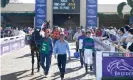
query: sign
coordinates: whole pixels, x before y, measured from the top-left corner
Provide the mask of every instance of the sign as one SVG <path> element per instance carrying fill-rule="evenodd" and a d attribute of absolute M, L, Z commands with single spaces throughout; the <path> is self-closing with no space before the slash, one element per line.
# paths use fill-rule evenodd
<path fill-rule="evenodd" d="M 61 14 L 64 13 L 62 14 L 67 13 L 65 14 L 70 13 L 80 13 L 80 0 L 53 0 L 53 13 L 56 14 Z"/>
<path fill-rule="evenodd" d="M 20 45 L 20 41 L 16 41 L 12 43 L 11 44 L 11 48 L 12 50 L 16 50 L 19 49 L 21 44 Z"/>
<path fill-rule="evenodd" d="M 25 45 L 25 40 L 22 39 L 21 41 L 21 45 L 19 46 L 24 47 Z"/>
<path fill-rule="evenodd" d="M 132 63 L 133 59 L 133 58 L 125 57 L 103 57 L 102 66 L 103 64 L 102 69 L 102 76 L 105 77 L 132 77 L 133 75 L 133 61 Z"/>
<path fill-rule="evenodd" d="M 133 54 L 132 57 L 124 57 L 124 53 L 114 53 L 116 52 L 112 53 L 114 52 L 110 52 L 108 53 L 103 53 L 102 66 L 103 64 L 102 69 L 102 76 L 105 77 L 129 77 L 133 76 L 133 61 L 132 63 L 133 59 Z"/>
<path fill-rule="evenodd" d="M 2 55 L 6 53 L 10 53 L 8 52 L 19 49 L 25 47 L 25 36 L 23 39 L 19 39 L 14 41 L 10 41 L 6 43 L 1 44 L 0 47 L 0 55 Z"/>
<path fill-rule="evenodd" d="M 10 51 L 10 44 L 8 43 L 4 43 L 6 44 L 1 44 L 1 54 L 4 53 L 6 53 Z"/>
<path fill-rule="evenodd" d="M 133 76 L 133 61 L 132 63 L 133 59 L 133 53 L 130 53 L 132 57 L 124 57 L 124 53 L 113 52 L 109 52 L 97 51 L 96 56 L 96 80 L 101 80 L 102 77 L 107 77 L 105 78 L 110 77 L 114 78 L 117 77 L 129 77 L 129 78 Z"/>
<path fill-rule="evenodd" d="M 46 0 L 36 0 L 35 11 L 35 15 L 36 13 L 35 18 L 35 27 L 37 27 L 41 28 L 42 24 L 46 21 L 46 7 L 47 9 L 46 4 Z"/>
<path fill-rule="evenodd" d="M 86 24 L 87 28 L 93 27 L 92 28 L 98 27 L 97 26 L 97 0 L 87 0 L 86 3 Z"/>
<path fill-rule="evenodd" d="M 132 24 L 133 24 L 133 17 L 130 17 L 129 23 Z"/>

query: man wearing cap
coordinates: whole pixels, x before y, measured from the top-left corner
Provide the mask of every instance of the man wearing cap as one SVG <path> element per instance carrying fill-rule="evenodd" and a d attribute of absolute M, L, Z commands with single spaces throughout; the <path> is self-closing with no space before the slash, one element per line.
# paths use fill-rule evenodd
<path fill-rule="evenodd" d="M 83 29 L 81 30 L 82 34 L 82 35 L 78 37 L 79 46 L 80 58 L 81 67 L 83 67 L 83 52 L 82 54 L 83 41 L 86 37 L 85 34 L 85 30 Z"/>
<path fill-rule="evenodd" d="M 69 46 L 67 41 L 65 40 L 64 39 L 65 36 L 63 32 L 61 33 L 60 34 L 60 40 L 56 41 L 54 48 L 54 54 L 56 55 L 57 53 L 57 57 L 58 67 L 60 71 L 61 80 L 63 80 L 65 72 L 66 64 L 67 57 L 67 53 L 68 51 L 69 60 L 70 58 L 70 51 Z"/>
<path fill-rule="evenodd" d="M 52 42 L 51 38 L 49 38 L 50 32 L 51 31 L 47 30 L 45 32 L 45 37 L 42 38 L 41 43 L 39 46 L 40 56 L 41 65 L 44 71 L 45 76 L 49 75 L 48 74 L 51 61 L 51 55 L 53 51 Z M 43 64 L 46 63 L 46 65 Z"/>
<path fill-rule="evenodd" d="M 78 41 L 78 37 L 82 35 L 80 28 L 78 28 L 78 30 L 75 34 L 73 38 L 75 41 L 76 39 L 76 52 L 78 52 L 78 48 L 79 50 L 78 46 L 79 47 Z"/>

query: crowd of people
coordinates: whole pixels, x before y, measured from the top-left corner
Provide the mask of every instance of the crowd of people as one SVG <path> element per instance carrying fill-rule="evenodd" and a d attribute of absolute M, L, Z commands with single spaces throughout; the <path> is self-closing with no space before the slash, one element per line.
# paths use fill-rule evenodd
<path fill-rule="evenodd" d="M 80 60 L 81 66 L 82 69 L 84 65 L 85 67 L 86 74 L 88 70 L 88 65 L 90 66 L 90 70 L 93 71 L 94 69 L 93 60 L 95 57 L 95 43 L 93 39 L 93 36 L 99 37 L 102 41 L 105 40 L 111 41 L 110 42 L 118 45 L 124 47 L 122 48 L 126 49 L 126 52 L 132 52 L 133 50 L 133 27 L 132 29 L 129 25 L 125 25 L 127 26 L 122 27 L 118 29 L 117 29 L 113 27 L 103 28 L 99 29 L 95 29 L 91 28 L 86 31 L 84 29 L 78 28 L 77 27 L 76 33 L 72 36 L 71 32 L 73 32 L 70 26 L 70 30 L 67 31 L 57 27 L 50 33 L 49 34 L 49 35 L 52 34 L 51 36 L 53 40 L 53 51 L 54 55 L 57 55 L 58 68 L 59 68 L 61 75 L 60 75 L 62 80 L 64 78 L 66 62 L 67 58 L 67 51 L 68 53 L 69 60 L 71 59 L 70 56 L 71 53 L 70 52 L 69 46 L 67 41 L 67 37 L 71 35 L 71 37 L 70 39 L 74 40 L 76 43 L 76 52 L 79 52 L 80 56 Z M 44 66 L 44 59 L 42 62 L 42 66 Z M 47 31 L 45 35 L 46 37 L 47 33 Z M 48 70 L 47 72 L 46 76 L 48 74 Z M 47 49 L 49 50 L 48 47 Z M 43 59 L 45 58 L 44 56 Z M 45 66 L 48 67 L 50 66 Z M 50 50 L 52 50 L 51 48 Z M 52 45 L 52 42 L 51 43 Z M 44 53 L 45 55 L 45 52 Z M 47 65 L 47 62 L 46 63 Z M 44 70 L 45 72 L 45 69 Z"/>
<path fill-rule="evenodd" d="M 113 27 L 98 29 L 98 32 L 97 30 L 96 34 L 98 37 L 102 37 L 101 40 L 106 40 L 110 41 L 110 42 L 118 45 L 123 47 L 123 48 L 127 50 L 127 52 L 132 52 L 133 50 L 133 27 L 132 29 L 129 25 L 125 25 L 127 26 L 122 27 L 118 29 L 117 29 Z"/>
<path fill-rule="evenodd" d="M 79 27 L 74 31 L 70 26 L 67 30 L 67 28 L 61 28 L 57 26 L 54 27 L 54 29 L 46 28 L 48 29 L 41 28 L 43 29 L 37 28 L 30 28 L 30 27 L 19 30 L 18 28 L 13 28 L 9 27 L 4 29 L 1 28 L 0 30 L 2 34 L 1 33 L 1 37 L 6 37 L 15 36 L 23 33 L 19 33 L 19 31 L 25 32 L 25 34 L 30 34 L 31 36 L 31 43 L 33 40 L 36 41 L 37 47 L 39 48 L 41 65 L 44 71 L 45 76 L 47 76 L 48 75 L 52 57 L 52 52 L 57 60 L 60 73 L 60 76 L 62 80 L 64 79 L 65 72 L 66 66 L 67 56 L 69 61 L 70 60 L 71 60 L 70 46 L 68 45 L 68 41 L 75 41 L 76 43 L 76 53 L 79 53 L 81 67 L 82 69 L 84 65 L 85 67 L 86 75 L 88 72 L 88 66 L 90 66 L 90 70 L 93 71 L 94 69 L 93 59 L 96 57 L 95 54 L 95 43 L 93 39 L 94 36 L 100 38 L 100 40 L 107 40 L 113 43 L 123 47 L 128 52 L 133 52 L 133 28 L 132 28 L 128 25 L 125 26 L 118 29 L 117 29 L 114 27 L 109 27 L 107 28 L 103 27 L 98 29 L 94 28 L 90 28 L 86 30 L 82 29 Z M 39 36 L 35 36 L 36 31 L 40 31 L 39 34 L 41 36 L 39 40 Z M 68 56 L 67 54 L 68 52 Z M 45 64 L 46 62 L 46 66 Z M 38 30 L 39 29 L 41 30 Z"/>
<path fill-rule="evenodd" d="M 0 31 L 1 35 L 0 33 L 1 38 L 10 37 L 22 35 L 28 34 L 32 34 L 33 28 L 28 27 L 24 28 L 12 27 L 4 27 L 6 28 L 0 27 Z"/>
<path fill-rule="evenodd" d="M 70 47 L 67 40 L 64 38 L 66 37 L 65 30 L 56 26 L 54 30 L 48 29 L 44 29 L 46 30 L 42 29 L 41 32 L 40 36 L 42 34 L 45 34 L 39 39 L 39 36 L 38 36 L 34 33 L 38 33 L 37 32 L 33 32 L 32 36 L 31 41 L 35 40 L 38 47 L 40 52 L 40 57 L 41 65 L 44 71 L 45 76 L 49 75 L 48 74 L 51 62 L 51 58 L 52 54 L 52 52 L 57 60 L 58 66 L 60 72 L 60 76 L 62 80 L 64 79 L 65 71 L 66 68 L 67 56 L 69 61 L 70 60 L 71 60 L 70 54 L 71 55 L 70 51 Z M 80 57 L 81 67 L 82 69 L 85 63 L 85 70 L 87 75 L 88 69 L 88 64 L 90 67 L 91 72 L 93 69 L 92 61 L 89 57 L 91 56 L 89 55 L 88 54 L 88 50 L 90 54 L 93 54 L 94 50 L 95 52 L 94 44 L 94 40 L 91 38 L 90 37 L 92 32 L 91 31 L 87 31 L 87 32 L 83 29 L 79 28 L 78 27 L 76 32 L 73 37 L 71 33 L 71 39 L 75 40 L 77 44 L 77 45 L 76 49 L 77 48 L 76 52 L 80 52 Z M 35 39 L 35 35 L 37 36 L 38 38 Z M 70 28 L 70 32 L 72 32 L 71 27 Z M 88 62 L 88 60 L 89 58 L 91 62 Z M 37 31 L 41 31 L 39 30 L 34 30 Z M 92 55 L 91 58 L 93 58 Z M 68 52 L 68 55 L 67 54 Z"/>

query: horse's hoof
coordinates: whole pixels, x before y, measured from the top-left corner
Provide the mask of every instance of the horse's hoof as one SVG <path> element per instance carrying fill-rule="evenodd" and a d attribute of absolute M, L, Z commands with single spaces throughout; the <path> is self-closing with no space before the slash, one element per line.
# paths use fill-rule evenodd
<path fill-rule="evenodd" d="M 34 75 L 34 73 L 31 73 L 31 75 Z"/>

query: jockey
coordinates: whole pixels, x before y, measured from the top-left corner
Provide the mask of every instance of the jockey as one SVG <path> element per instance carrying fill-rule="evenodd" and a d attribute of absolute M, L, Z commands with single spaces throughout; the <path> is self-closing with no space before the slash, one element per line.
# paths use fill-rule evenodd
<path fill-rule="evenodd" d="M 91 33 L 92 32 L 88 31 L 86 33 L 86 37 L 83 41 L 83 44 L 82 51 L 84 54 L 85 68 L 87 74 L 88 70 L 88 64 L 90 65 L 90 69 L 92 72 L 92 62 L 93 56 L 92 56 L 94 49 L 95 51 L 94 45 L 94 41 L 91 37 L 90 39 Z"/>
<path fill-rule="evenodd" d="M 81 67 L 83 67 L 83 54 L 82 53 L 83 41 L 86 37 L 85 34 L 85 30 L 83 29 L 81 30 L 82 34 L 82 35 L 78 37 L 79 47 L 80 55 L 80 59 Z"/>
<path fill-rule="evenodd" d="M 39 45 L 40 57 L 41 65 L 44 71 L 45 77 L 48 75 L 49 70 L 51 62 L 51 55 L 53 51 L 52 42 L 51 38 L 49 38 L 50 32 L 51 31 L 47 30 L 45 32 L 45 38 L 44 36 L 41 40 L 41 45 Z M 46 64 L 46 65 L 43 64 L 47 63 Z M 45 61 L 45 59 L 46 59 L 46 60 Z"/>
<path fill-rule="evenodd" d="M 55 30 L 53 30 L 53 43 L 55 44 L 56 41 L 59 40 L 60 35 L 60 31 L 59 31 L 58 27 L 55 27 Z"/>

